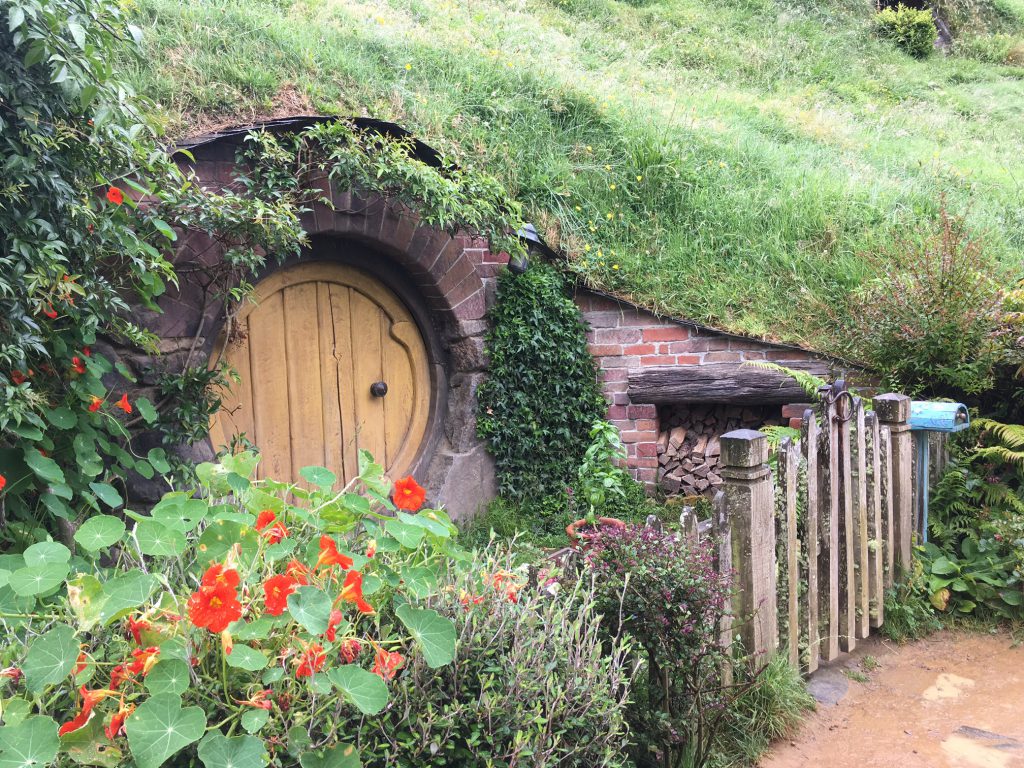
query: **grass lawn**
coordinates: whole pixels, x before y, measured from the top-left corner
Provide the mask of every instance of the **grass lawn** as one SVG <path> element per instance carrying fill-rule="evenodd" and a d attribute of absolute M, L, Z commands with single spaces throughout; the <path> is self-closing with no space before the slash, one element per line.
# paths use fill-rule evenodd
<path fill-rule="evenodd" d="M 658 309 L 752 335 L 836 349 L 820 311 L 869 276 L 860 254 L 885 247 L 898 234 L 935 216 L 943 193 L 999 258 L 1020 273 L 1024 226 L 1024 0 L 965 8 L 975 19 L 951 54 L 915 61 L 873 31 L 874 0 L 461 0 L 136 0 L 137 23 L 144 29 L 146 56 L 131 67 L 137 88 L 158 102 L 157 114 L 172 138 L 263 115 L 312 111 L 392 119 L 464 163 L 484 168 L 501 178 L 551 244 L 563 247 L 584 279 Z"/>

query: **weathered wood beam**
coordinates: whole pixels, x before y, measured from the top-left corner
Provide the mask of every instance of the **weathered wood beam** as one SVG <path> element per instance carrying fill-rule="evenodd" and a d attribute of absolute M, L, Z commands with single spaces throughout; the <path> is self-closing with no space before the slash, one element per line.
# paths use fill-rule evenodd
<path fill-rule="evenodd" d="M 793 378 L 780 372 L 737 363 L 714 363 L 701 365 L 659 366 L 631 370 L 629 374 L 628 391 L 632 403 L 670 404 L 675 403 L 711 403 L 757 405 L 780 405 L 807 401 L 807 394 Z M 785 367 L 807 371 L 821 377 L 829 375 L 828 363 L 786 362 Z"/>

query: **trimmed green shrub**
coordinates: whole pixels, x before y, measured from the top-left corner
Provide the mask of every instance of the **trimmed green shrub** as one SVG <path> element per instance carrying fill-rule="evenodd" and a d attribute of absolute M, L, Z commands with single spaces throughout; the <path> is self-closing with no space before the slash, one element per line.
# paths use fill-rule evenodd
<path fill-rule="evenodd" d="M 911 55 L 922 59 L 932 52 L 937 35 L 937 29 L 930 10 L 917 10 L 900 4 L 895 8 L 887 8 L 876 14 L 876 27 L 881 35 L 891 40 L 899 47 Z"/>
<path fill-rule="evenodd" d="M 599 385 L 595 363 L 587 348 L 585 328 L 579 310 L 568 294 L 564 279 L 553 267 L 535 263 L 521 276 L 506 270 L 499 278 L 497 301 L 489 315 L 490 329 L 486 341 L 490 362 L 488 379 L 478 388 L 478 433 L 494 456 L 501 495 L 515 500 L 534 499 L 564 494 L 567 487 L 573 485 L 590 440 L 589 433 L 594 422 L 606 416 L 606 404 Z"/>

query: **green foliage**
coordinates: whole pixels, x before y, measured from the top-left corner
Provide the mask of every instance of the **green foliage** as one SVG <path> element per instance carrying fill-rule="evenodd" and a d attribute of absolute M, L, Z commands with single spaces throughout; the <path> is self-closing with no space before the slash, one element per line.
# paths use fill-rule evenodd
<path fill-rule="evenodd" d="M 915 560 L 912 570 L 902 581 L 886 591 L 884 609 L 885 620 L 880 630 L 886 638 L 897 643 L 902 643 L 920 639 L 941 628 L 941 624 L 932 605 L 929 600 L 923 565 Z"/>
<path fill-rule="evenodd" d="M 832 316 L 846 336 L 844 352 L 883 374 L 885 388 L 912 394 L 930 393 L 959 395 L 982 392 L 992 385 L 992 369 L 1000 353 L 993 337 L 999 322 L 1000 292 L 996 267 L 981 241 L 971 236 L 963 220 L 942 210 L 938 219 L 905 238 L 887 254 L 867 257 L 876 265 L 878 276 L 851 294 L 847 307 Z"/>
<path fill-rule="evenodd" d="M 589 432 L 590 444 L 577 471 L 577 483 L 574 489 L 574 499 L 578 505 L 586 505 L 590 519 L 594 518 L 598 513 L 612 502 L 626 500 L 626 487 L 633 481 L 626 469 L 622 466 L 626 459 L 626 451 L 619 435 L 618 429 L 607 421 L 599 420 L 593 424 Z"/>
<path fill-rule="evenodd" d="M 200 763 L 207 768 L 268 763 L 268 748 L 289 742 L 292 763 L 318 764 L 320 747 L 329 743 L 336 752 L 323 764 L 360 766 L 359 753 L 348 742 L 359 728 L 377 729 L 386 744 L 394 729 L 415 730 L 422 722 L 409 722 L 405 704 L 381 715 L 395 695 L 389 682 L 413 665 L 435 701 L 446 700 L 436 679 L 456 658 L 456 619 L 465 613 L 452 586 L 474 584 L 518 615 L 501 619 L 513 634 L 536 622 L 529 633 L 550 644 L 533 656 L 527 682 L 543 688 L 551 679 L 536 671 L 551 660 L 551 643 L 571 658 L 568 632 L 596 635 L 598 621 L 591 608 L 581 609 L 561 635 L 546 631 L 542 622 L 579 604 L 545 598 L 554 608 L 524 599 L 522 609 L 508 602 L 525 586 L 518 577 L 481 573 L 454 541 L 455 528 L 441 510 L 402 512 L 389 502 L 390 484 L 366 452 L 360 454 L 360 477 L 341 492 L 325 468 L 304 467 L 303 474 L 319 480 L 314 488 L 252 477 L 259 457 L 244 453 L 195 468 L 200 486 L 167 494 L 148 517 L 127 511 L 130 528 L 115 517 L 95 517 L 78 531 L 78 554 L 49 539 L 0 556 L 0 623 L 8 642 L 0 652 L 5 681 L 5 723 L 0 729 L 0 764 L 30 756 L 47 765 L 59 749 L 63 766 L 84 750 L 107 756 L 101 765 L 147 768 Z M 564 673 L 567 686 L 587 672 L 591 688 L 576 714 L 585 722 L 590 693 L 605 691 L 602 727 L 614 722 L 629 685 L 621 665 L 592 643 L 587 655 Z M 38 717 L 28 729 L 8 715 L 21 701 L 28 712 L 30 697 Z M 420 533 L 409 546 L 387 529 L 395 520 Z M 480 657 L 465 673 L 464 684 L 487 684 Z M 501 639 L 485 663 L 499 663 L 511 652 Z M 291 593 L 273 599 L 270 579 Z M 93 718 L 74 719 L 91 700 Z M 293 746 L 296 728 L 307 737 L 303 747 Z M 124 735 L 111 722 L 126 714 Z M 606 740 L 621 739 L 621 729 L 611 729 Z M 57 727 L 63 721 L 65 734 L 57 744 Z M 438 582 L 446 584 L 446 596 L 438 597 Z M 489 617 L 495 613 L 488 604 L 479 611 Z M 536 696 L 520 700 L 534 707 Z M 250 735 L 235 735 L 240 724 Z"/>
<path fill-rule="evenodd" d="M 477 554 L 467 568 L 444 579 L 434 609 L 454 626 L 460 640 L 453 663 L 434 671 L 421 659 L 412 660 L 406 672 L 391 687 L 392 707 L 376 719 L 342 725 L 342 731 L 358 732 L 367 765 L 488 767 L 526 764 L 572 768 L 626 766 L 625 747 L 628 737 L 625 716 L 633 669 L 628 659 L 629 644 L 620 638 L 608 640 L 595 601 L 595 587 L 589 579 L 559 578 L 541 573 L 538 590 L 525 585 L 528 567 L 516 565 L 514 551 L 502 544 Z"/>
<path fill-rule="evenodd" d="M 891 40 L 899 47 L 914 57 L 921 58 L 927 57 L 933 51 L 938 32 L 929 9 L 918 10 L 899 4 L 895 8 L 887 7 L 877 14 L 875 21 L 879 34 Z"/>
<path fill-rule="evenodd" d="M 543 264 L 534 264 L 521 276 L 508 271 L 500 275 L 496 304 L 489 314 L 490 328 L 486 339 L 490 374 L 478 390 L 478 435 L 487 441 L 489 452 L 494 456 L 501 495 L 511 499 L 534 501 L 562 493 L 573 483 L 583 459 L 591 426 L 605 415 L 606 405 L 598 383 L 594 360 L 587 348 L 585 330 L 578 308 L 567 293 L 564 280 L 556 270 Z"/>
<path fill-rule="evenodd" d="M 134 427 L 153 424 L 162 417 L 148 400 L 120 400 L 133 380 L 127 368 L 113 366 L 101 350 L 109 340 L 153 352 L 155 339 L 137 320 L 139 307 L 156 309 L 155 300 L 177 279 L 168 255 L 177 237 L 174 228 L 191 228 L 231 238 L 249 265 L 262 261 L 259 252 L 282 253 L 297 248 L 302 236 L 294 214 L 275 206 L 261 206 L 258 217 L 250 200 L 205 192 L 179 171 L 160 146 L 154 130 L 141 115 L 149 109 L 116 74 L 110 60 L 137 52 L 138 29 L 128 24 L 121 4 L 104 0 L 31 0 L 0 5 L 0 431 L 0 468 L 6 481 L 4 510 L 12 524 L 4 534 L 16 538 L 42 521 L 53 528 L 56 517 L 67 521 L 122 505 L 122 494 L 115 489 L 132 471 L 148 479 L 169 469 L 163 453 L 140 455 L 129 440 Z M 192 400 L 190 391 L 162 399 L 161 409 L 178 421 L 183 398 Z M 197 422 L 204 428 L 209 414 L 203 411 L 175 428 L 194 438 Z"/>

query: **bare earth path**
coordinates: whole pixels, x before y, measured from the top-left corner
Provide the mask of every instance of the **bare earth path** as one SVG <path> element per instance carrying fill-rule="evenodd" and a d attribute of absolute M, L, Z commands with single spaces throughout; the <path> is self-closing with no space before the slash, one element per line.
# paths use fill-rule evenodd
<path fill-rule="evenodd" d="M 859 642 L 855 654 L 826 671 L 821 684 L 842 688 L 848 682 L 848 690 L 838 704 L 820 704 L 792 741 L 780 743 L 760 764 L 761 768 L 863 768 L 897 766 L 901 768 L 1024 768 L 1024 647 L 1014 647 L 1010 635 L 944 631 L 922 641 L 901 647 L 875 640 Z M 863 671 L 872 666 L 869 655 L 880 665 L 868 674 L 866 684 L 845 678 L 843 669 Z"/>

